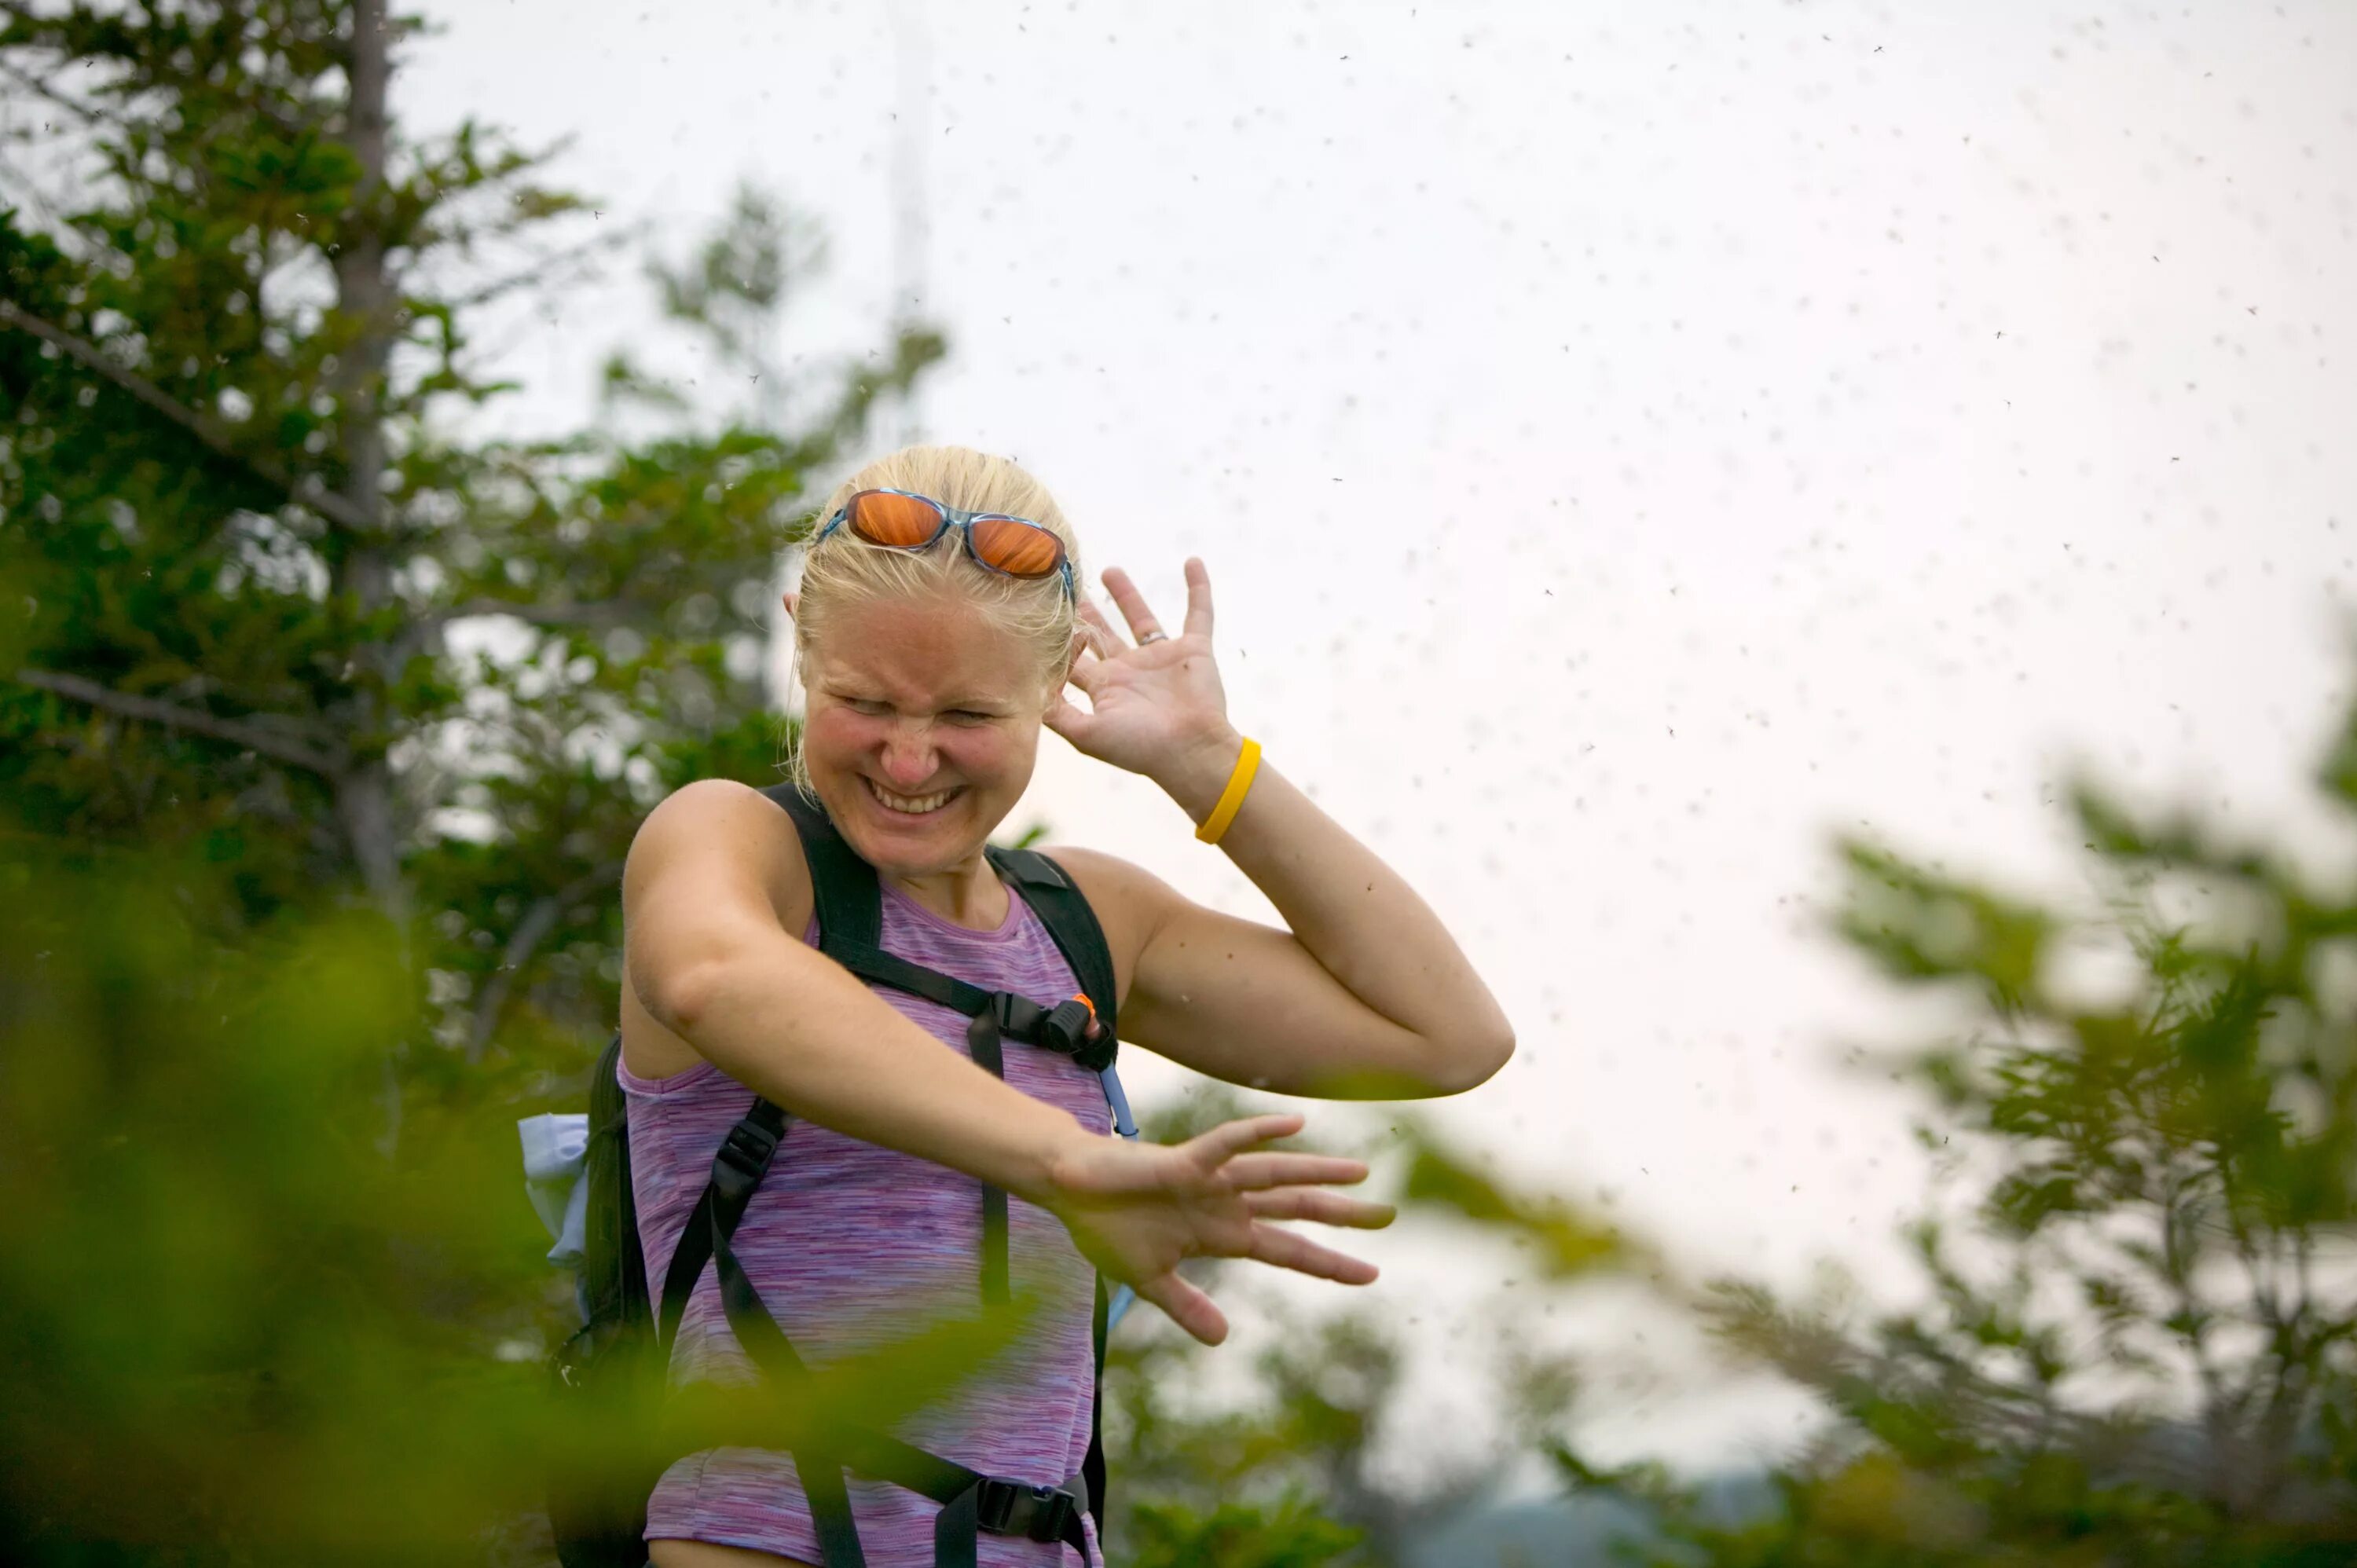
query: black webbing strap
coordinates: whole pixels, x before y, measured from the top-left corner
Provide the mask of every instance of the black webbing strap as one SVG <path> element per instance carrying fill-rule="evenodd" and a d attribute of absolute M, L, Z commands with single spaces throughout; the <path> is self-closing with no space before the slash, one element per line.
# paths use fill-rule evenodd
<path fill-rule="evenodd" d="M 1104 1498 L 1107 1479 L 1102 1432 L 1103 1371 L 1107 1347 L 1109 1299 L 1103 1275 L 1100 1273 L 1095 1279 L 1092 1326 L 1093 1374 L 1091 1438 L 1081 1472 L 1100 1541 L 1105 1538 Z"/>
<path fill-rule="evenodd" d="M 822 951 L 864 980 L 925 998 L 969 1016 L 986 1011 L 993 993 L 969 983 L 918 964 L 874 946 L 830 940 L 822 927 Z"/>
<path fill-rule="evenodd" d="M 725 1219 L 725 1233 L 732 1235 L 753 1189 L 764 1176 L 785 1132 L 789 1113 L 766 1100 L 757 1099 L 747 1113 L 729 1132 L 716 1159 L 716 1178 L 708 1181 L 686 1223 L 667 1270 L 656 1319 L 658 1350 L 666 1361 L 686 1305 L 706 1264 L 714 1259 L 713 1238 L 722 1169 L 730 1172 L 732 1185 L 741 1180 L 744 1190 Z"/>
<path fill-rule="evenodd" d="M 1075 1476 L 1060 1487 L 1034 1486 L 984 1477 L 945 1502 L 936 1518 L 934 1568 L 978 1568 L 978 1532 L 985 1530 L 998 1535 L 1021 1536 L 1039 1542 L 1063 1541 L 1088 1558 L 1087 1540 L 1081 1520 L 1090 1508 L 1084 1480 Z"/>
<path fill-rule="evenodd" d="M 1086 1553 L 1080 1515 L 1092 1510 L 1101 1484 L 1084 1472 L 1054 1487 L 990 1477 L 880 1433 L 850 1427 L 830 1434 L 823 1445 L 805 1441 L 786 1449 L 811 1507 L 823 1568 L 866 1568 L 848 1498 L 846 1469 L 912 1489 L 942 1505 L 936 1521 L 935 1568 L 978 1568 L 978 1533 L 1021 1535 L 1039 1541 L 1061 1541 Z M 808 1369 L 750 1281 L 732 1248 L 735 1233 L 784 1135 L 790 1117 L 771 1102 L 758 1099 L 724 1143 L 668 1269 L 657 1333 L 666 1353 L 705 1262 L 714 1266 L 725 1316 L 748 1358 L 772 1380 L 787 1390 L 808 1379 Z M 997 1257 L 998 1277 L 984 1286 L 1006 1300 L 1005 1194 L 999 1191 L 996 1246 L 985 1244 L 985 1258 Z M 997 1060 L 998 1043 L 987 1013 L 978 1021 L 989 1033 L 985 1059 Z M 1102 1347 L 1103 1293 L 1098 1286 L 1097 1335 Z"/>
<path fill-rule="evenodd" d="M 760 1100 L 725 1141 L 697 1212 L 704 1220 L 704 1244 L 714 1262 L 725 1316 L 745 1352 L 774 1382 L 790 1389 L 808 1380 L 807 1369 L 745 1273 L 733 1250 L 732 1238 L 783 1133 L 784 1114 Z M 789 1454 L 811 1508 L 824 1568 L 866 1568 L 850 1509 L 842 1461 L 806 1441 L 789 1447 Z"/>
<path fill-rule="evenodd" d="M 1000 1033 L 1028 1044 L 1071 1057 L 1092 1072 L 1111 1064 L 1116 1046 L 1114 1035 L 1103 1027 L 1092 1028 L 1094 1013 L 1090 1002 L 1071 998 L 1049 1007 L 1012 993 L 991 992 L 878 949 L 825 941 L 823 929 L 821 950 L 863 980 L 923 997 L 974 1019 L 994 1017 Z"/>
<path fill-rule="evenodd" d="M 1070 1544 L 1086 1555 L 1086 1538 L 1079 1519 L 1091 1509 L 1092 1489 L 1084 1475 L 1071 1477 L 1058 1487 L 991 1477 L 877 1431 L 848 1425 L 830 1433 L 823 1446 L 807 1442 L 788 1450 L 811 1507 L 823 1568 L 866 1568 L 847 1498 L 846 1469 L 900 1486 L 942 1504 L 936 1519 L 934 1568 L 978 1568 L 978 1535 L 982 1531 Z M 790 1389 L 808 1377 L 807 1369 L 743 1272 L 730 1246 L 728 1204 L 725 1198 L 714 1209 L 709 1226 L 725 1313 L 749 1357 L 780 1385 Z"/>
<path fill-rule="evenodd" d="M 1091 999 L 1108 1042 L 1117 1035 L 1117 991 L 1109 946 L 1101 925 L 1083 894 L 1051 857 L 1032 850 L 1006 850 L 994 847 L 985 852 L 1002 873 L 1012 879 L 1043 924 L 1073 972 L 1082 993 Z"/>
<path fill-rule="evenodd" d="M 1102 1060 L 1080 1058 L 1083 1064 L 1100 1069 L 1113 1064 L 1117 1047 L 1117 987 L 1108 943 L 1094 911 L 1071 878 L 1053 858 L 1038 851 L 990 849 L 986 852 L 1002 874 L 1017 886 L 1051 936 L 1083 992 L 1095 1004 L 1096 1021 L 1102 1027 Z M 1109 1298 L 1103 1275 L 1097 1276 L 1092 1320 L 1092 1348 L 1096 1386 L 1092 1395 L 1091 1441 L 1081 1472 L 1100 1541 L 1104 1539 L 1107 1474 L 1102 1434 L 1103 1385 L 1108 1328 Z"/>
<path fill-rule="evenodd" d="M 982 1186 L 981 1294 L 985 1305 L 1004 1305 L 1009 1301 L 1008 1196 L 1005 1190 L 985 1182 Z M 1005 1071 L 998 1024 L 987 1008 L 972 1018 L 966 1036 L 970 1054 L 976 1065 L 1004 1081 Z"/>
<path fill-rule="evenodd" d="M 762 792 L 786 810 L 794 822 L 808 863 L 823 949 L 833 956 L 834 943 L 858 948 L 876 949 L 880 945 L 880 895 L 874 869 L 851 848 L 822 810 L 809 802 L 793 785 L 772 786 Z"/>
<path fill-rule="evenodd" d="M 834 1452 L 850 1470 L 912 1490 L 942 1505 L 936 1520 L 934 1568 L 975 1568 L 979 1532 L 1024 1537 L 1040 1542 L 1062 1541 L 1087 1555 L 1081 1515 L 1091 1512 L 1091 1494 L 1084 1477 L 1075 1475 L 1058 1486 L 1040 1486 L 986 1476 L 869 1428 L 845 1428 L 834 1439 Z"/>

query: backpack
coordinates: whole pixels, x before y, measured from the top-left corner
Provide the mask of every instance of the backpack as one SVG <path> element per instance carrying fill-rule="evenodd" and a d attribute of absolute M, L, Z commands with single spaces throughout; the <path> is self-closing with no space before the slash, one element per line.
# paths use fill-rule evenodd
<path fill-rule="evenodd" d="M 618 1035 L 600 1056 L 591 1079 L 578 1214 L 582 1325 L 552 1359 L 565 1430 L 580 1435 L 579 1448 L 558 1455 L 549 1488 L 549 1516 L 564 1568 L 644 1568 L 645 1504 L 663 1469 L 708 1443 L 649 1435 L 614 1444 L 612 1433 L 642 1434 L 666 1379 L 673 1340 L 689 1296 L 706 1268 L 716 1269 L 726 1316 L 747 1354 L 769 1379 L 789 1386 L 806 1370 L 735 1258 L 729 1240 L 790 1124 L 791 1113 L 758 1097 L 716 1152 L 714 1170 L 653 1294 L 636 1223 Z M 1111 951 L 1086 898 L 1052 859 L 1037 852 L 988 846 L 985 852 L 1006 885 L 1036 912 L 1081 984 L 1082 995 L 1050 1004 L 984 989 L 884 952 L 880 945 L 881 898 L 875 872 L 791 785 L 764 790 L 792 817 L 812 876 L 822 951 L 866 981 L 939 1001 L 972 1018 L 966 1039 L 974 1062 L 1003 1078 L 1003 1036 L 1060 1052 L 1099 1072 L 1121 1136 L 1138 1135 L 1114 1068 L 1117 1021 Z M 1098 1278 L 1092 1324 L 1097 1387 L 1088 1455 L 1080 1474 L 1052 1487 L 986 1477 L 873 1430 L 845 1428 L 790 1455 L 810 1501 L 824 1568 L 866 1568 L 844 1481 L 847 1470 L 915 1489 L 942 1505 L 936 1524 L 935 1568 L 975 1568 L 979 1531 L 1067 1542 L 1087 1555 L 1079 1514 L 1087 1511 L 1103 1538 L 1105 1479 L 1102 1444 L 1102 1380 L 1107 1332 L 1132 1299 L 1126 1286 L 1110 1294 Z M 1007 1299 L 1006 1194 L 984 1185 L 980 1289 L 985 1304 Z"/>

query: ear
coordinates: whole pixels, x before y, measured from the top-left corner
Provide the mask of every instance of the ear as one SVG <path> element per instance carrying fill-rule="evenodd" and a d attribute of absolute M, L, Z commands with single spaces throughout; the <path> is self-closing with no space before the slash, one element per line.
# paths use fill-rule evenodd
<path fill-rule="evenodd" d="M 801 596 L 798 590 L 787 590 L 782 596 L 782 604 L 790 618 L 798 618 L 799 604 Z"/>

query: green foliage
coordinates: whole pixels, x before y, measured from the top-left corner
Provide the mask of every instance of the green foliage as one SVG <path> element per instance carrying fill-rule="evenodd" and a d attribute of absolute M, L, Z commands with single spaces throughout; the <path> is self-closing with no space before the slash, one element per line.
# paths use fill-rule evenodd
<path fill-rule="evenodd" d="M 150 5 L 0 4 L 0 1038 L 9 1092 L 0 1109 L 0 1352 L 15 1370 L 0 1412 L 0 1556 L 36 1563 L 461 1561 L 537 1509 L 540 1456 L 581 1434 L 546 1423 L 539 1360 L 570 1308 L 521 1193 L 511 1116 L 565 1093 L 614 1022 L 619 970 L 615 876 L 642 811 L 689 778 L 773 779 L 786 734 L 766 705 L 760 668 L 780 554 L 807 523 L 810 486 L 942 349 L 923 329 L 795 379 L 790 424 L 782 375 L 716 380 L 658 421 L 533 441 L 473 440 L 468 415 L 500 392 L 477 341 L 486 320 L 619 248 L 582 199 L 546 182 L 546 160 L 472 121 L 429 138 L 382 120 L 382 83 L 417 25 L 366 0 L 195 0 Z M 788 281 L 816 261 L 809 233 L 775 202 L 748 192 L 692 263 L 693 290 L 655 280 L 675 325 L 724 367 L 773 360 Z M 821 1397 L 877 1413 L 935 1397 L 1006 1331 L 968 1323 L 843 1377 Z"/>
<path fill-rule="evenodd" d="M 463 1112 L 421 1108 L 390 1160 L 376 1141 L 387 1047 L 415 1024 L 414 993 L 381 918 L 366 910 L 282 920 L 231 948 L 155 889 L 197 890 L 221 870 L 125 856 L 102 871 L 43 854 L 0 867 L 0 1357 L 12 1370 L 0 1412 L 0 1558 L 14 1563 L 424 1563 L 528 1551 L 547 1466 L 613 1463 L 657 1423 L 645 1403 L 619 1402 L 598 1422 L 549 1402 L 538 1349 L 563 1324 L 541 1286 L 545 1240 L 520 1197 L 512 1133 Z M 770 1390 L 699 1389 L 700 1403 L 667 1400 L 663 1415 L 781 1444 L 804 1423 L 847 1416 L 879 1422 L 932 1402 L 1006 1346 L 1022 1326 L 1023 1307 L 977 1319 L 962 1301 L 931 1320 L 912 1303 L 911 1333 L 890 1347 L 835 1364 L 785 1408 Z"/>
<path fill-rule="evenodd" d="M 1561 1282 L 1602 1269 L 1628 1267 L 1636 1261 L 1637 1250 L 1617 1229 L 1550 1195 L 1512 1192 L 1438 1142 L 1428 1130 L 1416 1122 L 1407 1141 L 1401 1201 L 1428 1213 L 1437 1213 L 1508 1237 L 1534 1251 L 1543 1277 Z"/>
<path fill-rule="evenodd" d="M 577 1068 L 616 1015 L 619 962 L 612 886 L 638 817 L 670 788 L 700 776 L 772 780 L 787 735 L 765 708 L 761 672 L 780 553 L 807 523 L 807 485 L 942 349 L 924 330 L 799 381 L 797 427 L 780 424 L 782 372 L 713 386 L 642 436 L 598 427 L 544 441 L 469 442 L 459 418 L 496 393 L 474 341 L 483 312 L 600 252 L 599 228 L 578 199 L 544 183 L 544 161 L 471 121 L 439 137 L 369 136 L 353 65 L 414 31 L 410 21 L 356 37 L 352 5 L 236 2 L 131 10 L 91 4 L 0 22 L 0 82 L 41 106 L 31 145 L 0 169 L 20 204 L 0 213 L 0 387 L 16 417 L 0 446 L 0 790 L 18 828 L 91 854 L 166 843 L 236 867 L 205 923 L 228 937 L 325 897 L 371 903 L 410 946 L 426 1010 L 402 1071 L 426 1094 L 503 1080 L 451 1068 L 485 1060 L 544 1076 Z M 789 281 L 816 263 L 804 223 L 750 191 L 683 272 L 652 267 L 669 314 L 723 367 L 772 359 Z"/>
<path fill-rule="evenodd" d="M 1945 989 L 1968 1010 L 1953 1036 L 1897 1059 L 1937 1113 L 1918 1133 L 1966 1199 L 1960 1223 L 1926 1218 L 1911 1230 L 1928 1304 L 1864 1323 L 1840 1301 L 1788 1305 L 1757 1286 L 1722 1283 L 1704 1305 L 1724 1337 L 1824 1397 L 1837 1423 L 1780 1477 L 1777 1507 L 1730 1523 L 1660 1475 L 1600 1475 L 1561 1454 L 1566 1480 L 1645 1499 L 1669 1536 L 1636 1556 L 1674 1564 L 2324 1564 L 2357 1554 L 2357 1287 L 2343 1266 L 2357 1180 L 2357 885 L 2229 838 L 2189 811 L 2147 815 L 2087 782 L 2072 802 L 2100 897 L 2093 915 L 2040 907 L 1852 842 L 1844 850 L 1854 885 L 1838 926 L 1856 947 L 1902 983 Z M 2349 807 L 2356 711 L 2319 774 L 2330 801 Z"/>
<path fill-rule="evenodd" d="M 1131 1512 L 1119 1559 L 1128 1568 L 1190 1568 L 1214 1563 L 1225 1568 L 1317 1568 L 1342 1558 L 1361 1539 L 1360 1533 L 1328 1521 L 1306 1499 L 1290 1495 L 1272 1508 L 1232 1503 L 1218 1504 L 1207 1516 L 1178 1505 L 1144 1502 Z"/>
<path fill-rule="evenodd" d="M 373 1142 L 386 1048 L 412 1022 L 413 995 L 381 919 L 363 912 L 274 926 L 240 950 L 211 943 L 156 886 L 201 885 L 200 868 L 126 860 L 105 875 L 16 860 L 0 894 L 0 1058 L 11 1092 L 0 1098 L 0 1336 L 11 1391 L 0 1404 L 0 1555 L 13 1562 L 70 1561 L 99 1547 L 175 1561 L 414 1561 L 465 1549 L 491 1518 L 532 1502 L 528 1395 L 539 1374 L 499 1349 L 534 1329 L 533 1224 L 515 1205 L 468 1200 L 514 1187 L 508 1153 L 459 1118 L 414 1118 L 399 1162 L 386 1162 Z"/>

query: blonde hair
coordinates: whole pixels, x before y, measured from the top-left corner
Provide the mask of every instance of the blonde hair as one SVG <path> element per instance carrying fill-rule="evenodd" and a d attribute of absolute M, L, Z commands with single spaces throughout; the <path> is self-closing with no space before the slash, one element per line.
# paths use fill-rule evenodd
<path fill-rule="evenodd" d="M 952 536 L 922 552 L 877 548 L 839 529 L 831 537 L 807 547 L 794 620 L 791 682 L 807 687 L 805 666 L 840 607 L 886 598 L 952 594 L 974 603 L 990 624 L 1027 643 L 1035 651 L 1042 709 L 1060 686 L 1078 629 L 1077 606 L 1065 593 L 1062 575 L 1035 581 L 1013 578 L 980 566 Z M 961 446 L 919 446 L 903 448 L 866 464 L 835 489 L 817 515 L 820 528 L 858 491 L 878 488 L 909 491 L 965 511 L 1007 514 L 1037 522 L 1061 540 L 1077 592 L 1082 563 L 1076 536 L 1055 499 L 1039 480 L 1009 460 Z M 786 772 L 806 798 L 813 792 L 797 733 L 789 749 Z"/>

